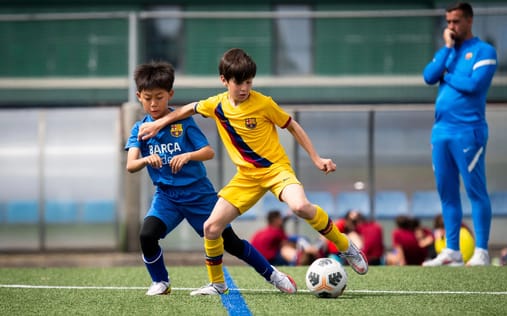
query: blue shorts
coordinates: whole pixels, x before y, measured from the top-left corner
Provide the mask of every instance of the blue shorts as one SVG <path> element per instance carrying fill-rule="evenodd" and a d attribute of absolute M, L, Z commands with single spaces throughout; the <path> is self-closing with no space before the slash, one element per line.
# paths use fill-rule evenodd
<path fill-rule="evenodd" d="M 218 199 L 217 195 L 212 186 L 207 184 L 199 183 L 198 185 L 194 185 L 183 188 L 165 187 L 157 186 L 150 208 L 145 217 L 152 216 L 156 217 L 163 221 L 166 226 L 166 231 L 164 237 L 177 227 L 185 218 L 200 237 L 204 237 L 203 230 L 203 224 L 208 218 L 214 206 Z"/>

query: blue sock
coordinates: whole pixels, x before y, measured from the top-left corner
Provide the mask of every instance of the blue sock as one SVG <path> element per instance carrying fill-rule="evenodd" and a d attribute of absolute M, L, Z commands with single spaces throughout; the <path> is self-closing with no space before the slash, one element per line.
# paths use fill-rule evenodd
<path fill-rule="evenodd" d="M 255 249 L 247 240 L 241 240 L 244 244 L 244 248 L 242 256 L 240 258 L 251 266 L 261 275 L 268 281 L 270 281 L 270 277 L 274 270 L 270 263 L 265 259 L 265 257 L 260 254 L 257 249 Z"/>
<path fill-rule="evenodd" d="M 146 267 L 150 275 L 153 282 L 157 282 L 164 281 L 169 282 L 168 272 L 165 266 L 162 249 L 159 248 L 159 252 L 156 256 L 149 258 L 145 258 L 144 255 L 142 257 Z"/>

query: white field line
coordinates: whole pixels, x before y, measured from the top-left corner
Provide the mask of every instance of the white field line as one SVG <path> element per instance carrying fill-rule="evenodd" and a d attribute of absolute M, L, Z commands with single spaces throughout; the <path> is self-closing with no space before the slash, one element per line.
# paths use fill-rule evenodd
<path fill-rule="evenodd" d="M 381 294 L 388 294 L 409 295 L 413 294 L 424 295 L 507 295 L 507 291 L 496 292 L 492 291 L 483 291 L 485 292 L 477 291 L 421 291 L 399 290 L 347 290 L 346 293 L 358 293 Z M 33 289 L 67 289 L 90 290 L 144 290 L 148 287 L 131 286 L 127 287 L 117 286 L 69 286 L 47 285 L 8 284 L 0 284 L 0 288 L 10 288 Z M 272 289 L 243 289 L 229 289 L 232 291 L 238 291 L 246 293 L 251 292 L 278 292 L 278 290 Z M 172 290 L 181 291 L 191 291 L 197 288 L 174 288 L 173 286 Z M 307 290 L 297 290 L 300 292 L 310 292 Z"/>

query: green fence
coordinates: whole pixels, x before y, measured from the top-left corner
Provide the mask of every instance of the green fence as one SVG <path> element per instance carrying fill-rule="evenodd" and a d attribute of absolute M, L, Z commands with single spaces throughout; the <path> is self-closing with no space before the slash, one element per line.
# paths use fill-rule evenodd
<path fill-rule="evenodd" d="M 156 59 L 168 60 L 175 65 L 177 72 L 175 102 L 188 102 L 214 93 L 221 87 L 217 77 L 217 67 L 220 56 L 231 47 L 243 47 L 256 61 L 258 69 L 255 86 L 265 93 L 273 95 L 277 101 L 287 103 L 400 103 L 433 102 L 435 90 L 423 84 L 421 71 L 441 44 L 441 32 L 445 25 L 443 9 L 427 9 L 427 4 L 408 3 L 401 5 L 297 5 L 273 6 L 268 4 L 227 6 L 191 5 L 148 7 L 143 10 L 135 6 L 99 11 L 101 7 L 81 12 L 34 13 L 29 8 L 13 15 L 0 8 L 0 42 L 5 43 L 0 50 L 0 106 L 28 105 L 32 106 L 118 104 L 132 99 L 132 68 L 138 63 Z M 489 95 L 490 101 L 501 102 L 507 100 L 507 43 L 502 31 L 507 25 L 507 4 L 498 3 L 495 7 L 482 6 L 476 9 L 477 35 L 494 43 L 498 50 L 499 67 Z M 316 84 L 318 78 L 330 78 L 327 82 Z M 263 77 L 270 79 L 269 84 L 257 79 Z M 208 79 L 198 83 L 193 77 Z"/>

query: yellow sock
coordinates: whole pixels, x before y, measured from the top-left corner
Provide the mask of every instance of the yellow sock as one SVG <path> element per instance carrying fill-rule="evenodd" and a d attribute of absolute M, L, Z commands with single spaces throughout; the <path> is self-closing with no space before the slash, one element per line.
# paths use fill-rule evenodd
<path fill-rule="evenodd" d="M 339 251 L 344 251 L 348 250 L 349 244 L 348 239 L 345 234 L 341 233 L 331 220 L 326 212 L 319 206 L 315 204 L 316 208 L 316 213 L 314 218 L 307 221 L 312 227 L 325 237 L 336 245 Z"/>
<path fill-rule="evenodd" d="M 224 273 L 222 267 L 222 260 L 224 249 L 223 238 L 219 237 L 218 239 L 212 240 L 204 238 L 204 245 L 206 256 L 206 264 L 208 275 L 210 282 L 215 283 L 225 283 Z"/>

